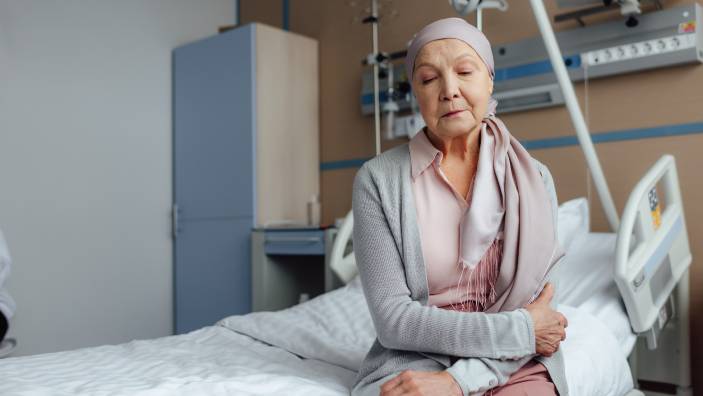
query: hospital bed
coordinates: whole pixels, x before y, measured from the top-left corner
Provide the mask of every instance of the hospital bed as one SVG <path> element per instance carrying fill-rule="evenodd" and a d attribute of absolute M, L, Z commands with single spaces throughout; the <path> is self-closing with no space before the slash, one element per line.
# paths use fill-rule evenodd
<path fill-rule="evenodd" d="M 263 395 L 268 394 L 307 395 L 347 395 L 356 371 L 375 336 L 374 331 L 358 278 L 353 275 L 353 254 L 349 252 L 352 219 L 348 218 L 341 227 L 335 241 L 332 267 L 347 268 L 341 277 L 349 281 L 345 286 L 285 310 L 227 317 L 215 324 L 187 334 L 76 350 L 0 360 L 0 395 L 106 394 L 153 395 Z M 662 320 L 659 313 L 665 306 L 677 280 L 685 279 L 687 264 L 690 260 L 673 157 L 665 156 L 645 175 L 635 188 L 625 210 L 619 234 L 588 232 L 588 206 L 584 199 L 567 202 L 559 207 L 560 240 L 567 252 L 558 277 L 559 310 L 569 318 L 567 338 L 562 344 L 571 395 L 637 395 L 627 359 L 635 345 L 637 336 L 633 328 L 645 335 Z M 653 218 L 649 204 L 654 186 L 662 186 L 665 198 L 656 229 L 646 230 Z M 669 265 L 672 273 L 663 282 L 656 277 L 663 265 Z M 650 264 L 654 258 L 662 260 L 659 265 Z M 654 322 L 648 315 L 652 312 L 658 313 Z M 656 342 L 659 332 L 655 331 L 650 337 Z M 635 280 L 636 288 L 628 287 Z"/>

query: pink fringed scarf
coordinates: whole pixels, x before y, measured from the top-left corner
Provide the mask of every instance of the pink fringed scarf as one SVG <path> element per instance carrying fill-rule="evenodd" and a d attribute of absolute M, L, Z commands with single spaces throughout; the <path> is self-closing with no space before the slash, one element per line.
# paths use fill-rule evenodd
<path fill-rule="evenodd" d="M 477 171 L 475 176 L 470 207 L 460 224 L 460 264 L 462 268 L 462 276 L 468 276 L 468 286 L 475 298 L 468 307 L 462 306 L 462 310 L 497 312 L 520 308 L 529 302 L 539 290 L 548 271 L 563 254 L 556 240 L 549 197 L 540 174 L 527 151 L 508 131 L 503 122 L 494 115 L 496 101 L 491 101 L 488 115 L 483 121 Z"/>
<path fill-rule="evenodd" d="M 462 268 L 462 277 L 468 271 L 470 289 L 477 299 L 475 308 L 489 312 L 507 311 L 520 308 L 530 302 L 539 291 L 549 270 L 563 254 L 557 242 L 549 197 L 540 174 L 527 151 L 510 133 L 502 121 L 494 115 L 498 102 L 492 98 L 482 124 L 478 165 L 475 177 L 470 207 L 460 225 L 460 264 Z M 413 75 L 415 58 L 422 47 L 431 41 L 450 38 L 462 40 L 472 47 L 488 67 L 491 77 L 494 78 L 494 64 L 490 44 L 481 31 L 459 18 L 448 18 L 431 23 L 416 34 L 409 46 L 406 58 L 406 70 L 409 76 Z M 497 239 L 502 226 L 503 240 Z M 500 260 L 499 268 L 494 264 Z"/>

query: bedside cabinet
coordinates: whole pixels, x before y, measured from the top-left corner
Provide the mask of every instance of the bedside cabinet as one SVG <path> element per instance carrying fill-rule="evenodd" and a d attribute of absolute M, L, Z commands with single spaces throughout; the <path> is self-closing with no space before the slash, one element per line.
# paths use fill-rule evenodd
<path fill-rule="evenodd" d="M 336 228 L 323 229 L 257 229 L 252 232 L 251 246 L 252 258 L 252 311 L 274 311 L 290 307 L 308 298 L 312 298 L 343 285 L 330 269 L 328 261 L 333 242 L 337 232 Z"/>

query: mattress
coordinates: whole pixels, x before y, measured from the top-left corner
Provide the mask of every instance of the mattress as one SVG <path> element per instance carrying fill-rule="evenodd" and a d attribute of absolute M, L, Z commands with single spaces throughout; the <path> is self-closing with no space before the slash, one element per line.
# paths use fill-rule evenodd
<path fill-rule="evenodd" d="M 0 394 L 5 395 L 209 395 L 256 395 L 279 394 L 304 395 L 347 395 L 354 380 L 356 370 L 375 337 L 372 324 L 359 282 L 355 280 L 347 286 L 283 311 L 263 312 L 225 318 L 216 324 L 187 334 L 115 345 L 0 360 Z M 559 277 L 557 292 L 560 304 L 557 308 L 569 318 L 566 340 L 561 344 L 564 352 L 567 379 L 571 395 L 621 395 L 632 389 L 632 379 L 626 359 L 634 339 L 610 273 L 614 236 L 609 234 L 584 234 L 571 244 Z"/>

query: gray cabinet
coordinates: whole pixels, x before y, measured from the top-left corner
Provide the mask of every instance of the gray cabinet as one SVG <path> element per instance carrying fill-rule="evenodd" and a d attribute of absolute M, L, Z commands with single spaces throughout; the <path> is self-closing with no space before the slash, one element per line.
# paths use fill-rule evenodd
<path fill-rule="evenodd" d="M 330 254 L 337 231 L 336 227 L 323 230 L 255 230 L 252 234 L 252 311 L 273 311 L 287 308 L 298 303 L 303 295 L 312 298 L 343 285 L 332 272 L 329 264 Z"/>

